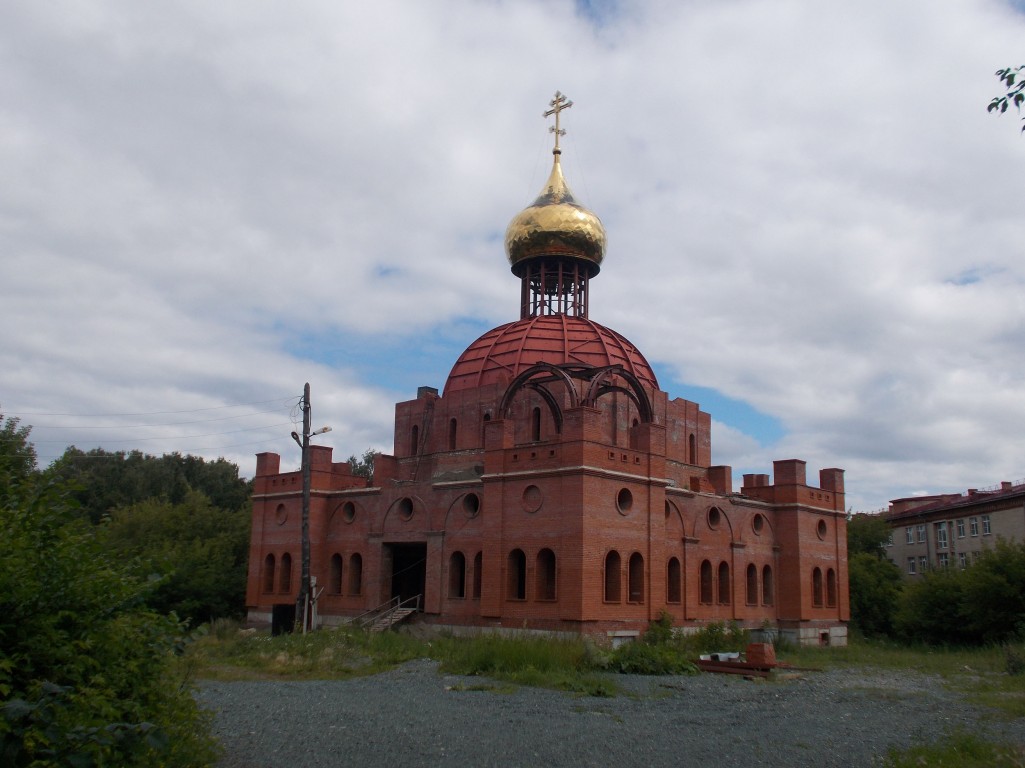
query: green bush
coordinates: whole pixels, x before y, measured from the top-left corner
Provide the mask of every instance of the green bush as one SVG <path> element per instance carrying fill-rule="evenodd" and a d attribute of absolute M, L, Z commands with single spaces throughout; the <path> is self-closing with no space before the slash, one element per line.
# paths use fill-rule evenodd
<path fill-rule="evenodd" d="M 0 633 L 0 756 L 0 764 L 7 766 L 192 766 L 210 765 L 215 756 L 215 744 L 209 736 L 208 719 L 198 708 L 187 682 L 181 678 L 174 654 L 182 648 L 182 628 L 174 617 L 161 616 L 144 608 L 146 585 L 130 576 L 98 543 L 90 526 L 68 504 L 64 489 L 22 469 L 11 471 L 0 456 Z M 0 445 L 0 453 L 11 450 L 9 445 Z"/>
<path fill-rule="evenodd" d="M 683 642 L 695 653 L 704 653 L 722 651 L 730 652 L 734 651 L 743 652 L 750 642 L 750 631 L 741 628 L 736 622 L 713 622 L 697 632 L 686 637 Z"/>
<path fill-rule="evenodd" d="M 615 649 L 612 654 L 611 667 L 612 671 L 627 674 L 650 675 L 674 675 L 695 673 L 697 669 L 692 662 L 688 660 L 684 650 L 672 644 L 652 644 L 642 641 L 627 643 Z"/>
<path fill-rule="evenodd" d="M 867 637 L 880 637 L 892 635 L 894 620 L 903 584 L 903 578 L 898 567 L 888 560 L 880 558 L 873 554 L 860 552 L 849 555 L 849 573 L 851 620 L 854 627 Z"/>
<path fill-rule="evenodd" d="M 979 560 L 965 570 L 943 568 L 927 571 L 906 587 L 901 596 L 894 624 L 899 636 L 910 642 L 918 641 L 933 644 L 981 644 L 1004 643 L 1021 636 L 1025 630 L 1025 543 L 1009 543 L 998 539 L 994 548 L 984 552 Z"/>

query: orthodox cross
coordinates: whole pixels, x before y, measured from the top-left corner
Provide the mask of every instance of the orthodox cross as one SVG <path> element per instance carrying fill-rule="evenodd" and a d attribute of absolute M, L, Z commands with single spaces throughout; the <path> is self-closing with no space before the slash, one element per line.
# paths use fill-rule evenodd
<path fill-rule="evenodd" d="M 555 143 L 554 152 L 560 152 L 559 145 L 559 137 L 566 134 L 565 129 L 560 129 L 560 112 L 573 106 L 573 102 L 568 100 L 566 96 L 557 91 L 554 98 L 550 103 L 551 109 L 544 112 L 543 117 L 555 116 L 555 125 L 549 127 L 549 131 L 555 135 Z"/>

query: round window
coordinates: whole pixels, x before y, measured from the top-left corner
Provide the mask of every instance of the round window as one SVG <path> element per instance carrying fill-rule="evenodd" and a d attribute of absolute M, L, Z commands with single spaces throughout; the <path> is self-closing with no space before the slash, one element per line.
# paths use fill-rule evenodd
<path fill-rule="evenodd" d="M 707 522 L 710 529 L 716 529 L 721 525 L 721 513 L 717 508 L 713 507 L 708 511 L 707 518 Z"/>
<path fill-rule="evenodd" d="M 288 515 L 285 505 L 279 504 L 276 510 L 276 522 L 278 525 L 282 525 L 286 522 Z"/>
<path fill-rule="evenodd" d="M 356 513 L 356 509 L 354 503 L 349 501 L 343 505 L 342 510 L 343 519 L 350 524 L 354 520 Z"/>
<path fill-rule="evenodd" d="M 522 497 L 522 505 L 524 510 L 528 513 L 536 513 L 540 508 L 543 501 L 543 495 L 541 489 L 535 485 L 530 485 L 525 488 Z"/>
<path fill-rule="evenodd" d="M 408 497 L 404 497 L 398 504 L 398 510 L 399 514 L 403 520 L 409 520 L 413 515 L 413 504 L 412 499 Z"/>
<path fill-rule="evenodd" d="M 622 488 L 618 493 L 616 498 L 617 508 L 620 513 L 624 515 L 631 511 L 633 504 L 633 499 L 632 492 L 627 488 Z"/>
<path fill-rule="evenodd" d="M 468 493 L 463 498 L 463 507 L 467 517 L 471 518 L 476 517 L 479 512 L 480 506 L 480 499 L 478 495 L 474 493 Z"/>
<path fill-rule="evenodd" d="M 827 523 L 823 520 L 819 520 L 816 528 L 817 534 L 820 539 L 825 539 L 827 534 Z"/>
<path fill-rule="evenodd" d="M 764 528 L 765 522 L 765 518 L 760 514 L 756 514 L 752 520 L 752 526 L 754 531 L 756 535 L 761 535 Z"/>

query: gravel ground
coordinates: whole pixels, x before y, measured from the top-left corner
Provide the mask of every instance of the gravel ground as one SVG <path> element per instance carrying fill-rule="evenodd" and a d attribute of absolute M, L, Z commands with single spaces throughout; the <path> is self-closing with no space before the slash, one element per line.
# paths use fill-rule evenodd
<path fill-rule="evenodd" d="M 467 689 L 490 681 L 438 673 L 437 663 L 422 659 L 377 676 L 341 681 L 283 682 L 202 682 L 198 697 L 202 705 L 216 713 L 215 730 L 226 750 L 221 768 L 262 768 L 357 765 L 424 766 L 787 766 L 869 766 L 890 747 L 936 738 L 950 727 L 979 728 L 987 716 L 944 688 L 938 678 L 909 673 L 876 670 L 809 672 L 796 679 L 771 682 L 718 674 L 678 677 L 617 676 L 626 693 L 613 698 L 596 698 L 522 687 L 510 693 Z M 1004 723 L 996 736 L 1022 732 L 1024 722 Z"/>

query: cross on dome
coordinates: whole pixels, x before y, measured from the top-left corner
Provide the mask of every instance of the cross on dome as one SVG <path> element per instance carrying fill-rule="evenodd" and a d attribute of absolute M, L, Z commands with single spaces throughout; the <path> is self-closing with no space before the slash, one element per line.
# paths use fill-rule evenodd
<path fill-rule="evenodd" d="M 555 96 L 550 103 L 551 108 L 543 113 L 543 117 L 547 118 L 553 115 L 555 116 L 555 125 L 549 127 L 549 131 L 555 135 L 555 143 L 553 152 L 557 154 L 561 152 L 559 145 L 559 138 L 566 133 L 565 129 L 560 129 L 560 112 L 573 106 L 573 102 L 560 92 L 556 91 Z"/>

